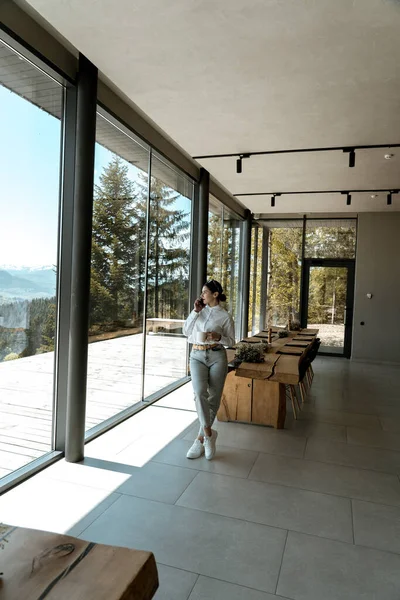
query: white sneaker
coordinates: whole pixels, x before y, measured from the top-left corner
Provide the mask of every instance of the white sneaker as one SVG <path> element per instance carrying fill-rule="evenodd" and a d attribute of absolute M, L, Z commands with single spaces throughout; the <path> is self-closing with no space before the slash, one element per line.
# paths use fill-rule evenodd
<path fill-rule="evenodd" d="M 211 460 L 214 456 L 216 451 L 216 440 L 218 435 L 218 431 L 212 430 L 212 434 L 210 437 L 204 436 L 204 444 L 205 456 L 207 460 Z"/>
<path fill-rule="evenodd" d="M 187 458 L 191 459 L 195 459 L 201 457 L 205 450 L 202 442 L 198 439 L 196 439 L 193 444 L 188 451 L 186 455 Z"/>

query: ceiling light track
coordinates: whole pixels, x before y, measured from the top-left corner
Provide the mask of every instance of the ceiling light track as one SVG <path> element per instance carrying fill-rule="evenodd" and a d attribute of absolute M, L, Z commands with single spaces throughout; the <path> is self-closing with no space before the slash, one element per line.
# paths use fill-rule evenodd
<path fill-rule="evenodd" d="M 296 195 L 313 194 L 342 194 L 365 193 L 372 193 L 383 192 L 388 193 L 395 194 L 399 193 L 399 189 L 395 188 L 389 188 L 387 189 L 355 189 L 346 191 L 335 189 L 337 190 L 325 190 L 295 191 L 271 192 L 246 193 L 232 194 L 236 197 L 261 196 Z"/>
<path fill-rule="evenodd" d="M 286 149 L 265 151 L 245 152 L 247 153 L 240 152 L 219 154 L 203 155 L 193 156 L 194 160 L 224 158 L 237 157 L 237 167 L 242 158 L 248 158 L 252 156 L 288 154 L 297 153 L 307 153 L 320 152 L 339 151 L 349 153 L 349 167 L 355 167 L 355 150 L 372 149 L 383 149 L 396 148 L 400 147 L 400 143 L 396 143 L 394 144 L 380 144 L 364 145 L 344 146 L 340 146 L 305 148 Z"/>

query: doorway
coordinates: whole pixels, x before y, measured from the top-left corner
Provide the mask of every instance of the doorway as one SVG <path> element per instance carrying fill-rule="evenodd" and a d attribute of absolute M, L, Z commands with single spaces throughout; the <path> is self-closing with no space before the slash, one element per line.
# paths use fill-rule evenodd
<path fill-rule="evenodd" d="M 304 259 L 302 306 L 301 315 L 302 327 L 318 328 L 321 341 L 320 354 L 350 358 L 351 352 L 354 294 L 354 273 L 355 261 L 347 259 Z"/>

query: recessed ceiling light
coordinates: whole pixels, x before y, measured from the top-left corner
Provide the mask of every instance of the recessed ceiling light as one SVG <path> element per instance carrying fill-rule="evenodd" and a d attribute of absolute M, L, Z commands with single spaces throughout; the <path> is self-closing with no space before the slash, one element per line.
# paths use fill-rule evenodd
<path fill-rule="evenodd" d="M 389 160 L 394 157 L 394 154 L 385 154 L 384 157 L 387 160 Z"/>
<path fill-rule="evenodd" d="M 373 194 L 369 197 L 371 197 L 371 199 L 373 199 L 377 197 L 379 195 L 375 194 Z"/>

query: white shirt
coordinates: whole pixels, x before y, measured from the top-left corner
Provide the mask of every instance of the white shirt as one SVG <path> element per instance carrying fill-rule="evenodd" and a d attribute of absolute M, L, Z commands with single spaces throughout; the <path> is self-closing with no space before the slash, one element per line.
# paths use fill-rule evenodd
<path fill-rule="evenodd" d="M 206 306 L 198 313 L 193 310 L 188 317 L 183 327 L 183 334 L 188 337 L 188 342 L 205 345 L 213 342 L 200 342 L 196 337 L 196 333 L 201 332 L 215 332 L 221 335 L 220 343 L 226 346 L 231 346 L 235 344 L 235 338 L 234 323 L 231 315 L 219 305 L 212 307 Z"/>

